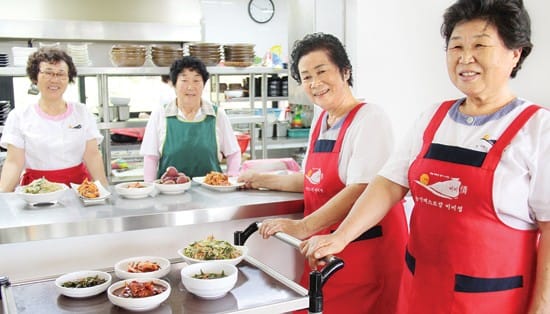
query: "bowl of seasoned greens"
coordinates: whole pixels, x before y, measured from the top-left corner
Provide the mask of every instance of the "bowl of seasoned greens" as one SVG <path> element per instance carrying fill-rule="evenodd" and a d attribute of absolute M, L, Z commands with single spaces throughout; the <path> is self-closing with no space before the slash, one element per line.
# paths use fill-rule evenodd
<path fill-rule="evenodd" d="M 234 265 L 236 265 L 244 259 L 248 252 L 248 248 L 244 246 L 232 245 L 228 241 L 215 239 L 214 236 L 209 236 L 205 239 L 194 242 L 182 249 L 178 250 L 178 254 L 189 264 L 204 262 L 211 262 L 222 261 Z"/>
<path fill-rule="evenodd" d="M 56 289 L 59 293 L 69 297 L 78 298 L 90 297 L 104 292 L 110 286 L 112 279 L 111 275 L 109 273 L 101 271 L 86 270 L 84 271 L 79 271 L 66 274 L 59 277 L 55 280 Z"/>
<path fill-rule="evenodd" d="M 15 190 L 16 194 L 20 195 L 26 202 L 32 205 L 37 204 L 46 203 L 57 203 L 62 197 L 65 192 L 69 188 L 64 184 L 51 182 L 44 178 L 40 178 L 35 180 L 29 184 L 24 186 L 18 186 Z"/>
<path fill-rule="evenodd" d="M 207 262 L 191 264 L 181 269 L 181 280 L 186 290 L 194 294 L 199 297 L 206 299 L 216 299 L 225 296 L 236 284 L 238 277 L 238 271 L 237 267 L 226 262 L 216 261 L 218 262 Z"/>

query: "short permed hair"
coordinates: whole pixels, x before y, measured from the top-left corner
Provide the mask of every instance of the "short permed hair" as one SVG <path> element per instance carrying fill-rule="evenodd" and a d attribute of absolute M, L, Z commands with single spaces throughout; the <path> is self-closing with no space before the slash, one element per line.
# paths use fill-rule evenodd
<path fill-rule="evenodd" d="M 531 41 L 531 24 L 529 15 L 524 6 L 522 0 L 458 0 L 445 11 L 444 16 L 444 21 L 441 27 L 441 33 L 445 40 L 446 49 L 452 33 L 457 24 L 478 19 L 484 20 L 489 24 L 495 26 L 499 35 L 508 49 L 517 49 L 521 48 L 521 55 L 516 66 L 512 71 L 510 77 L 514 78 L 521 67 L 522 63 L 531 52 L 533 45 Z"/>
<path fill-rule="evenodd" d="M 68 65 L 68 74 L 69 82 L 74 83 L 74 79 L 77 75 L 76 65 L 73 62 L 72 57 L 63 50 L 59 48 L 46 47 L 48 48 L 41 48 L 35 52 L 30 55 L 27 62 L 26 72 L 28 76 L 32 83 L 36 84 L 39 72 L 40 72 L 40 63 L 45 62 L 51 64 L 56 64 L 62 61 Z"/>
<path fill-rule="evenodd" d="M 338 38 L 331 34 L 319 33 L 307 34 L 303 39 L 299 40 L 294 43 L 291 55 L 291 75 L 300 85 L 302 82 L 298 67 L 298 63 L 303 56 L 314 51 L 322 50 L 326 52 L 331 62 L 333 62 L 339 69 L 343 76 L 347 69 L 349 72 L 349 78 L 347 82 L 349 86 L 353 86 L 352 66 L 347 53 L 343 45 Z"/>
<path fill-rule="evenodd" d="M 172 64 L 170 68 L 170 79 L 175 87 L 178 77 L 178 75 L 186 69 L 193 70 L 200 74 L 203 80 L 203 84 L 207 82 L 209 78 L 209 73 L 206 68 L 205 64 L 199 59 L 195 57 L 191 56 L 185 56 L 180 59 L 175 60 Z"/>

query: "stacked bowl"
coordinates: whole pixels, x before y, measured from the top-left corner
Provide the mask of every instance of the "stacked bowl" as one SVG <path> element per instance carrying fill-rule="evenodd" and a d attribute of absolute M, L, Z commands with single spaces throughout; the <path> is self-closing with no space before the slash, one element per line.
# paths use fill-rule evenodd
<path fill-rule="evenodd" d="M 0 100 L 0 125 L 4 125 L 4 124 L 11 109 L 10 105 L 10 101 L 6 100 Z"/>
<path fill-rule="evenodd" d="M 0 67 L 4 67 L 8 66 L 9 62 L 8 58 L 8 54 L 6 53 L 0 53 Z"/>
<path fill-rule="evenodd" d="M 74 63 L 76 67 L 83 66 L 91 66 L 91 61 L 89 57 L 88 48 L 88 43 L 68 43 L 67 46 L 67 52 L 72 58 Z"/>
<path fill-rule="evenodd" d="M 203 43 L 193 43 L 188 45 L 189 53 L 190 55 L 201 59 L 206 66 L 214 66 L 218 64 L 221 60 L 221 44 L 201 42 Z"/>
<path fill-rule="evenodd" d="M 181 58 L 183 55 L 183 48 L 177 48 L 172 46 L 166 45 L 151 45 L 151 53 L 152 61 L 156 66 L 163 67 L 171 66 L 172 63 L 177 59 Z"/>
<path fill-rule="evenodd" d="M 16 66 L 26 66 L 27 64 L 28 59 L 31 54 L 37 51 L 37 47 L 12 47 L 13 61 L 13 65 Z"/>
<path fill-rule="evenodd" d="M 246 67 L 251 66 L 254 62 L 254 50 L 255 44 L 250 44 L 243 43 L 239 44 L 224 44 L 224 64 L 227 66 L 242 67 Z"/>
<path fill-rule="evenodd" d="M 110 54 L 111 60 L 114 66 L 127 67 L 136 67 L 143 66 L 146 60 L 147 52 L 146 46 L 141 45 L 121 44 L 112 46 Z"/>

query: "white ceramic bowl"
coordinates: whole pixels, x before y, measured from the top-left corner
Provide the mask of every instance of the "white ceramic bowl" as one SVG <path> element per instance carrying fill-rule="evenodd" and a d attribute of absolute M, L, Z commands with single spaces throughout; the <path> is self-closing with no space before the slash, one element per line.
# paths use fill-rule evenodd
<path fill-rule="evenodd" d="M 226 90 L 224 93 L 227 98 L 234 98 L 243 97 L 243 90 Z"/>
<path fill-rule="evenodd" d="M 153 183 L 141 182 L 130 182 L 120 183 L 115 186 L 115 190 L 117 194 L 123 197 L 131 199 L 136 199 L 145 198 L 149 196 L 153 191 L 155 187 Z M 133 185 L 138 184 L 143 187 L 135 188 L 137 187 L 128 187 Z"/>
<path fill-rule="evenodd" d="M 88 271 L 79 271 L 66 274 L 59 277 L 55 280 L 56 289 L 59 293 L 69 297 L 77 298 L 81 298 L 93 296 L 101 293 L 105 291 L 111 284 L 112 278 L 110 274 L 105 272 L 99 271 L 94 271 L 90 270 Z M 88 277 L 95 277 L 96 275 L 100 278 L 107 279 L 104 283 L 91 287 L 83 288 L 72 288 L 62 287 L 63 283 L 70 281 L 74 281 Z"/>
<path fill-rule="evenodd" d="M 165 258 L 161 257 L 149 256 L 141 256 L 137 257 L 133 257 L 122 260 L 116 263 L 114 267 L 115 275 L 121 279 L 140 278 L 160 278 L 166 276 L 170 271 L 171 264 L 169 260 Z M 130 263 L 135 262 L 147 262 L 145 261 L 153 262 L 157 263 L 160 267 L 158 270 L 150 272 L 129 272 L 128 269 Z"/>
<path fill-rule="evenodd" d="M 161 185 L 160 180 L 156 180 L 154 183 L 159 192 L 163 194 L 179 194 L 183 193 L 188 189 L 191 187 L 192 182 L 190 179 L 188 182 L 179 184 L 162 184 Z"/>
<path fill-rule="evenodd" d="M 120 105 L 128 105 L 130 101 L 130 98 L 120 97 L 110 97 L 110 100 L 112 104 L 117 106 Z"/>
<path fill-rule="evenodd" d="M 109 300 L 115 305 L 131 311 L 145 311 L 153 309 L 157 307 L 168 298 L 171 292 L 170 284 L 165 280 L 153 278 L 136 278 L 119 281 L 113 284 L 107 290 Z M 131 281 L 144 282 L 152 282 L 156 285 L 163 286 L 166 290 L 163 292 L 154 296 L 138 298 L 126 298 L 117 296 L 113 293 L 118 289 L 124 287 L 126 282 L 130 283 Z"/>
<path fill-rule="evenodd" d="M 248 253 L 248 248 L 245 246 L 240 246 L 234 245 L 235 247 L 241 251 L 241 255 L 239 257 L 231 259 L 215 260 L 201 260 L 188 257 L 184 255 L 184 249 L 182 249 L 178 250 L 178 254 L 189 264 L 201 263 L 206 262 L 206 263 L 213 262 L 224 262 L 229 264 L 236 265 L 241 262 Z"/>
<path fill-rule="evenodd" d="M 23 198 L 26 202 L 30 204 L 49 203 L 55 203 L 59 201 L 62 197 L 65 192 L 69 188 L 65 184 L 53 183 L 58 185 L 62 188 L 54 192 L 34 194 L 30 193 L 24 193 L 25 186 L 20 186 L 16 188 L 15 192 Z"/>
<path fill-rule="evenodd" d="M 204 299 L 214 299 L 221 298 L 235 286 L 238 278 L 238 270 L 236 266 L 225 262 L 205 262 L 188 265 L 181 270 L 181 280 L 186 290 Z M 223 271 L 226 276 L 221 278 L 209 279 L 203 279 L 193 278 L 194 275 L 202 273 L 201 272 L 206 273 L 214 273 L 219 274 Z"/>

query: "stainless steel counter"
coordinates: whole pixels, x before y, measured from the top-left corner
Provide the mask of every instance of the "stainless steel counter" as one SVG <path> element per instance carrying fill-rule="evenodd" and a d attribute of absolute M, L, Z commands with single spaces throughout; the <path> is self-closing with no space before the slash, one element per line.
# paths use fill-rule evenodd
<path fill-rule="evenodd" d="M 196 313 L 281 313 L 307 308 L 309 300 L 307 294 L 307 290 L 273 270 L 264 264 L 251 257 L 247 257 L 239 266 L 239 274 L 236 286 L 224 297 L 214 300 L 205 300 L 197 297 L 186 291 L 181 282 L 180 270 L 187 264 L 180 262 L 173 263 L 170 274 L 163 279 L 171 283 L 172 289 L 170 297 L 158 307 L 147 313 L 183 313 L 187 314 Z M 55 291 L 54 277 L 40 281 L 15 284 L 10 287 L 18 313 L 131 313 L 116 306 L 109 301 L 106 292 L 93 297 L 81 299 L 74 299 L 60 295 Z M 113 273 L 113 282 L 119 281 Z M 1 306 L 0 313 L 4 314 Z"/>
<path fill-rule="evenodd" d="M 89 206 L 84 206 L 73 190 L 67 190 L 58 204 L 48 207 L 33 207 L 27 204 L 15 193 L 0 194 L 0 244 L 5 244 L 40 240 L 44 240 L 138 230 L 201 224 L 251 218 L 300 213 L 303 211 L 303 194 L 267 191 L 250 191 L 216 192 L 204 188 L 193 182 L 192 187 L 183 194 L 175 195 L 165 195 L 161 194 L 143 199 L 127 199 L 119 197 L 111 187 L 112 195 L 106 204 Z"/>

